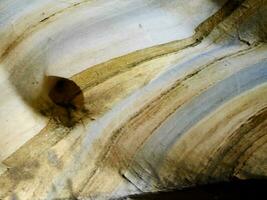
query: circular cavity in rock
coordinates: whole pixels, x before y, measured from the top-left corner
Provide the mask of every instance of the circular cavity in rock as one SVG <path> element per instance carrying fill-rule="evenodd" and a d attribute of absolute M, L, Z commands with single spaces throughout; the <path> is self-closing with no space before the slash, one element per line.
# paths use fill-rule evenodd
<path fill-rule="evenodd" d="M 84 99 L 82 91 L 78 85 L 73 81 L 66 78 L 51 76 L 49 78 L 53 83 L 51 88 L 49 92 L 49 96 L 52 101 L 57 105 L 63 107 L 67 109 L 77 109 L 82 108 L 84 103 Z"/>

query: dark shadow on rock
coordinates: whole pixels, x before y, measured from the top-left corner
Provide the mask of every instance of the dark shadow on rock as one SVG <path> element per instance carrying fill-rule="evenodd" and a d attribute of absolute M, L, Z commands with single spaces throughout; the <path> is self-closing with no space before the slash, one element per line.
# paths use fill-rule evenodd
<path fill-rule="evenodd" d="M 266 199 L 267 193 L 267 179 L 263 180 L 234 180 L 230 182 L 225 182 L 206 185 L 180 190 L 171 191 L 167 192 L 149 193 L 141 195 L 135 195 L 125 198 L 121 199 L 144 200 L 178 200 L 176 199 L 183 200 L 237 200 L 252 199 L 250 200 L 259 199 Z"/>

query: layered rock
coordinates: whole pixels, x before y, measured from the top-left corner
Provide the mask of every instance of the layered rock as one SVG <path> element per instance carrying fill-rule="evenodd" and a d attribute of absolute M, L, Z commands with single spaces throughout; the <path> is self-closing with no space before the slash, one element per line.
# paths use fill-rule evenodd
<path fill-rule="evenodd" d="M 240 179 L 267 178 L 267 48 L 266 44 L 267 34 L 267 0 L 225 1 L 198 0 L 182 1 L 145 0 L 113 1 L 49 1 L 3 0 L 0 4 L 0 50 L 1 80 L 0 122 L 1 126 L 0 141 L 0 199 L 58 199 L 62 198 L 99 199 L 119 198 L 142 193 L 168 190 L 221 181 L 228 181 L 234 177 Z"/>

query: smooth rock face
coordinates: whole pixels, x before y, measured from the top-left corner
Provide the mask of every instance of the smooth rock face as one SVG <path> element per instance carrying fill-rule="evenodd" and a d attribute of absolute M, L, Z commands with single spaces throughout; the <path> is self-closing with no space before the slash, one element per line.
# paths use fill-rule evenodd
<path fill-rule="evenodd" d="M 75 0 L 56 1 L 52 0 L 0 0 L 0 126 L 0 199 L 114 199 L 147 192 L 153 192 L 176 189 L 202 184 L 225 181 L 235 178 L 242 179 L 267 178 L 267 0 L 166 0 L 93 0 L 89 1 Z"/>

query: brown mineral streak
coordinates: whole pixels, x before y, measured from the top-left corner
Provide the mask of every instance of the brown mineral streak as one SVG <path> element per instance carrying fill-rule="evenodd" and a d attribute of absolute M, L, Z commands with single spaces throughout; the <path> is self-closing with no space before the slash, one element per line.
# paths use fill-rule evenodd
<path fill-rule="evenodd" d="M 205 69 L 212 65 L 213 65 L 222 60 L 231 57 L 240 56 L 251 50 L 253 48 L 248 48 L 223 57 L 216 60 L 202 67 L 183 78 L 184 79 L 179 80 L 169 89 L 155 98 L 154 100 L 150 101 L 149 105 L 143 108 L 134 116 L 130 119 L 116 131 L 112 135 L 110 139 L 108 144 L 106 144 L 104 149 L 102 149 L 96 165 L 97 168 L 110 167 L 115 169 L 126 170 L 130 167 L 138 163 L 133 163 L 134 156 L 142 146 L 143 144 L 164 121 L 170 116 L 185 102 L 193 98 L 195 94 L 183 99 L 184 100 L 177 101 L 180 94 L 181 96 L 183 90 L 187 91 L 191 89 L 187 84 L 198 76 L 198 72 L 199 73 L 205 74 Z M 170 110 L 170 112 L 166 114 L 161 114 L 160 121 L 153 124 L 153 129 L 147 128 L 146 132 L 141 135 L 137 136 L 139 139 L 138 144 L 134 137 L 136 133 L 135 133 L 138 127 L 142 127 L 152 119 L 158 113 L 162 113 L 162 111 L 170 106 L 170 102 L 173 102 L 176 98 L 176 106 Z M 125 149 L 124 147 L 125 145 L 131 148 Z M 201 90 L 205 90 L 209 88 L 204 88 Z M 133 138 L 133 139 L 129 140 L 129 138 Z M 132 142 L 129 144 L 127 143 Z"/>
<path fill-rule="evenodd" d="M 132 134 L 130 130 L 128 129 L 132 126 L 134 131 L 136 129 L 136 125 L 140 126 L 148 120 L 152 116 L 156 113 L 160 112 L 160 110 L 166 108 L 171 100 L 169 99 L 177 99 L 177 95 L 181 94 L 182 89 L 187 90 L 188 87 L 186 83 L 187 81 L 188 83 L 197 76 L 199 72 L 205 73 L 205 69 L 214 64 L 224 59 L 226 59 L 230 57 L 239 56 L 243 54 L 244 54 L 252 48 L 248 48 L 243 50 L 234 53 L 230 55 L 225 56 L 214 61 L 206 65 L 201 67 L 193 72 L 185 76 L 184 78 L 180 79 L 175 83 L 174 83 L 172 87 L 157 96 L 154 100 L 150 101 L 148 105 L 143 108 L 134 116 L 122 126 L 119 130 L 114 133 L 111 139 L 112 143 L 112 147 L 113 146 L 116 148 L 115 146 L 118 144 L 113 142 L 118 140 L 117 135 L 125 136 L 126 135 L 122 133 L 120 134 L 124 129 L 128 130 L 127 136 Z M 166 117 L 162 118 L 160 123 L 154 125 L 157 126 L 151 131 L 150 131 L 148 135 L 152 134 L 162 123 L 180 107 L 185 101 L 191 99 L 195 96 L 191 96 L 187 98 L 189 99 L 184 99 L 182 102 L 177 101 L 177 106 L 171 110 L 171 111 Z M 100 158 L 101 162 L 103 161 L 102 157 Z M 203 88 L 203 90 L 209 89 L 207 88 Z M 127 155 L 131 158 L 133 156 Z M 108 147 L 111 145 L 105 145 Z M 109 150 L 108 150 L 104 152 L 109 152 Z M 143 145 L 139 145 L 137 146 L 141 146 Z M 132 151 L 135 152 L 137 151 Z"/>
<path fill-rule="evenodd" d="M 169 43 L 156 46 L 134 52 L 127 55 L 112 59 L 104 63 L 99 64 L 91 67 L 73 76 L 72 78 L 83 90 L 89 88 L 93 87 L 102 82 L 117 74 L 128 70 L 144 62 L 173 53 L 180 51 L 187 48 L 192 47 L 198 44 L 223 20 L 237 7 L 236 3 L 231 1 L 227 1 L 227 3 L 217 12 L 202 23 L 196 28 L 196 33 L 192 36 L 188 38 L 182 40 L 174 41 Z"/>
<path fill-rule="evenodd" d="M 211 175 L 215 175 L 217 173 L 222 173 L 223 169 L 217 166 L 225 166 L 220 164 L 221 163 L 223 164 L 226 160 L 228 163 L 230 158 L 227 158 L 228 155 L 234 155 L 236 156 L 231 158 L 233 166 L 228 166 L 228 173 L 225 177 L 233 177 L 237 175 L 237 171 L 241 168 L 240 165 L 245 165 L 246 159 L 244 158 L 249 158 L 252 153 L 256 151 L 260 147 L 255 148 L 255 144 L 258 141 L 262 141 L 263 145 L 266 141 L 267 137 L 264 141 L 262 137 L 266 137 L 265 133 L 267 129 L 267 106 L 257 112 L 246 121 L 241 124 L 233 133 L 222 142 L 226 145 L 220 145 L 220 146 L 213 155 L 214 158 L 218 158 L 215 160 L 211 160 L 209 164 L 207 164 L 207 168 L 202 170 L 201 174 L 203 173 Z M 251 138 L 249 142 L 243 142 L 247 138 Z M 248 154 L 250 148 L 254 148 L 252 152 Z M 247 147 L 242 147 L 243 143 L 247 145 Z M 237 151 L 239 153 L 233 153 Z M 213 164 L 216 163 L 216 166 Z"/>
<path fill-rule="evenodd" d="M 253 146 L 255 140 L 259 139 L 263 136 L 264 137 L 266 131 L 264 127 L 266 126 L 266 105 L 263 105 L 259 110 L 255 110 L 251 116 L 246 116 L 247 118 L 240 122 L 237 127 L 232 128 L 231 132 L 224 133 L 224 139 L 219 141 L 213 146 L 206 150 L 202 159 L 198 162 L 196 161 L 197 168 L 190 172 L 190 165 L 187 169 L 180 166 L 187 166 L 186 161 L 190 164 L 190 159 L 192 160 L 196 154 L 199 148 L 200 148 L 215 135 L 221 132 L 219 128 L 223 128 L 219 122 L 213 122 L 207 130 L 201 134 L 196 131 L 202 129 L 199 127 L 193 131 L 188 133 L 178 141 L 180 145 L 179 148 L 175 149 L 176 153 L 171 156 L 177 155 L 181 151 L 183 152 L 179 158 L 173 161 L 176 163 L 174 165 L 179 169 L 173 176 L 178 178 L 185 176 L 189 176 L 193 174 L 199 174 L 194 178 L 197 180 L 189 180 L 192 181 L 196 181 L 200 183 L 203 183 L 209 179 L 217 177 L 217 179 L 227 179 L 236 176 L 233 171 L 236 167 L 238 162 L 240 164 L 239 157 L 245 156 L 248 148 L 248 146 Z M 225 122 L 229 123 L 233 121 L 237 118 L 241 111 L 247 109 L 247 104 L 241 104 L 239 107 L 225 116 Z M 185 149 L 181 149 L 182 144 L 190 141 L 191 146 Z M 192 133 L 199 139 L 196 142 L 192 140 Z M 249 139 L 249 141 L 245 141 L 244 137 Z M 172 158 L 168 158 L 170 163 L 173 158 Z M 255 97 L 255 98 L 259 97 L 259 94 Z M 165 172 L 168 171 L 164 167 Z M 266 86 L 264 91 L 266 92 Z M 242 145 L 246 145 L 243 148 Z M 202 167 L 204 164 L 205 168 Z"/>
<path fill-rule="evenodd" d="M 133 162 L 134 156 L 156 129 L 184 103 L 211 87 L 208 83 L 184 98 L 179 99 L 181 93 L 190 89 L 190 81 L 198 78 L 201 73 L 203 74 L 210 66 L 230 57 L 243 55 L 259 46 L 251 46 L 236 52 L 219 58 L 187 74 L 182 78 L 177 81 L 167 90 L 160 94 L 147 105 L 141 109 L 118 129 L 113 131 L 105 147 L 94 145 L 92 152 L 100 152 L 96 161 L 95 168 L 87 176 L 82 178 L 86 181 L 80 186 L 79 191 L 91 184 L 91 180 L 97 175 L 98 170 L 106 167 L 116 170 L 126 170 L 132 165 L 138 164 Z M 90 105 L 90 92 L 100 85 L 113 78 L 120 81 L 119 76 L 130 71 L 136 72 L 139 66 L 149 61 L 167 56 L 197 45 L 221 22 L 227 18 L 243 1 L 238 4 L 228 1 L 219 11 L 197 27 L 196 32 L 193 36 L 185 39 L 140 50 L 108 61 L 91 67 L 71 77 L 74 82 L 82 88 L 83 93 L 89 95 L 85 97 L 85 104 Z M 0 175 L 0 199 L 9 196 L 21 181 L 26 181 L 35 177 L 35 173 L 43 166 L 40 163 L 40 158 L 45 157 L 48 151 L 67 136 L 76 126 L 70 127 L 66 127 L 52 118 L 51 118 L 47 125 L 36 135 L 3 162 L 9 168 L 6 172 Z M 229 142 L 224 148 L 220 147 L 212 154 L 217 156 L 217 161 L 212 160 L 207 164 L 207 168 L 202 170 L 200 174 L 201 176 L 205 173 L 210 175 L 222 172 L 212 164 L 222 162 L 226 159 L 228 154 L 241 146 L 244 135 L 250 135 L 255 134 L 253 138 L 250 142 L 250 146 L 242 147 L 243 151 L 237 157 L 230 171 L 230 175 L 234 175 L 238 176 L 240 170 L 250 156 L 262 145 L 266 143 L 266 126 L 267 111 L 266 107 L 259 111 L 245 122 L 224 141 Z M 132 92 L 140 88 L 158 74 L 160 70 L 156 71 L 148 78 L 144 75 L 137 81 L 144 83 L 132 88 L 126 88 L 116 85 L 109 91 L 105 94 L 101 93 L 94 97 L 95 110 L 91 110 L 81 119 L 90 124 L 93 116 L 96 120 L 99 118 L 121 99 Z M 57 15 L 88 1 L 83 1 L 59 11 L 43 19 L 37 24 L 30 27 L 7 47 L 1 57 L 1 59 L 5 58 L 16 46 L 35 31 L 42 27 Z M 165 114 L 160 117 L 156 118 L 157 122 L 149 127 L 143 135 L 139 137 L 140 141 L 129 141 L 129 138 L 136 138 L 135 132 L 139 127 L 143 126 L 156 115 L 162 112 Z M 253 9 L 248 12 L 242 12 L 248 8 L 237 8 L 237 15 L 250 15 Z M 255 1 L 255 5 L 248 5 L 255 9 L 260 5 L 259 1 Z M 124 144 L 132 145 L 130 150 L 124 148 Z M 82 132 L 78 138 L 82 139 L 84 136 Z M 261 144 L 254 146 L 257 141 L 261 141 Z M 62 158 L 60 166 L 65 164 Z M 222 34 L 218 40 L 226 36 Z M 201 137 L 198 144 L 202 143 Z M 103 98 L 103 101 L 97 100 Z M 235 148 L 231 149 L 233 145 Z"/>
<path fill-rule="evenodd" d="M 60 124 L 51 119 L 49 123 L 35 136 L 14 153 L 3 162 L 8 168 L 7 172 L 0 176 L 0 181 L 1 195 L 8 196 L 20 181 L 31 179 L 35 176 L 33 169 L 39 169 L 39 161 L 40 156 L 44 156 L 47 152 L 50 149 L 71 132 L 71 128 L 62 127 Z"/>

